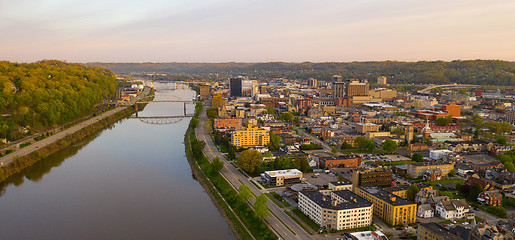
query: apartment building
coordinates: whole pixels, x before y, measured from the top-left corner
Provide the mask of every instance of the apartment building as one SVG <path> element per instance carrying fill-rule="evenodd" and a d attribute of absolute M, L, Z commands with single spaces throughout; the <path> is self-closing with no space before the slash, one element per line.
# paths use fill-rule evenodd
<path fill-rule="evenodd" d="M 414 223 L 416 218 L 417 208 L 416 203 L 409 201 L 405 199 L 392 194 L 383 190 L 378 186 L 360 186 L 355 189 L 355 193 L 360 196 L 374 204 L 373 212 L 376 216 L 380 218 L 387 223 L 391 225 L 396 225 Z"/>
<path fill-rule="evenodd" d="M 214 129 L 219 131 L 230 130 L 238 130 L 242 129 L 242 121 L 244 121 L 240 118 L 232 118 L 228 117 L 226 118 L 215 118 L 214 120 L 213 127 Z"/>
<path fill-rule="evenodd" d="M 362 134 L 364 134 L 368 132 L 378 132 L 380 127 L 381 126 L 373 123 L 357 123 L 356 126 L 356 131 Z"/>
<path fill-rule="evenodd" d="M 382 187 L 390 187 L 392 182 L 392 171 L 381 168 L 376 169 L 368 170 L 359 170 L 357 169 L 353 171 L 352 182 L 355 189 L 357 185 L 358 186 L 363 186 L 376 185 Z"/>
<path fill-rule="evenodd" d="M 462 238 L 452 233 L 448 230 L 440 225 L 433 222 L 429 223 L 423 223 L 419 224 L 419 225 L 417 233 L 417 239 L 424 240 L 463 240 Z"/>
<path fill-rule="evenodd" d="M 407 174 L 413 178 L 418 178 L 422 176 L 427 170 L 438 169 L 442 170 L 442 175 L 444 176 L 448 175 L 450 171 L 454 169 L 454 163 L 442 162 L 431 163 L 427 162 L 422 162 L 418 163 L 408 164 Z"/>
<path fill-rule="evenodd" d="M 265 129 L 249 124 L 248 127 L 245 127 L 240 130 L 236 130 L 231 136 L 231 144 L 237 147 L 248 147 L 261 146 L 265 146 L 270 142 L 270 137 L 268 133 Z"/>
<path fill-rule="evenodd" d="M 357 167 L 361 165 L 361 162 L 363 160 L 359 157 L 347 156 L 339 156 L 337 157 L 321 157 L 319 160 L 319 166 L 322 168 L 331 168 L 336 167 L 340 168 L 351 167 Z"/>
<path fill-rule="evenodd" d="M 200 97 L 202 100 L 206 100 L 209 99 L 210 91 L 210 86 L 208 85 L 200 85 L 199 88 Z"/>
<path fill-rule="evenodd" d="M 332 193 L 329 197 L 317 191 L 303 191 L 299 192 L 299 209 L 307 216 L 320 226 L 338 230 L 362 227 L 368 226 L 372 224 L 372 203 L 366 200 L 354 193 L 348 190 L 330 192 Z"/>

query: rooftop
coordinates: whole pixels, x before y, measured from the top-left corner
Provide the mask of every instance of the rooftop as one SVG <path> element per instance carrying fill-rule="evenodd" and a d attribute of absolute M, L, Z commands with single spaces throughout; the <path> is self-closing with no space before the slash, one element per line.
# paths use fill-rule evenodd
<path fill-rule="evenodd" d="M 302 174 L 302 172 L 297 169 L 288 169 L 286 170 L 281 170 L 269 171 L 265 171 L 265 175 L 266 174 L 273 177 L 282 177 L 295 175 L 300 174 Z"/>
<path fill-rule="evenodd" d="M 371 185 L 373 186 L 361 186 L 357 187 L 380 199 L 391 205 L 396 206 L 415 204 L 414 202 L 409 201 L 406 199 L 399 197 L 381 189 L 379 186 Z"/>
<path fill-rule="evenodd" d="M 418 225 L 421 226 L 433 233 L 445 239 L 450 240 L 461 240 L 461 238 L 453 234 L 449 231 L 441 226 L 435 223 L 431 222 L 432 223 L 422 223 Z"/>
<path fill-rule="evenodd" d="M 343 210 L 348 209 L 369 207 L 373 204 L 354 193 L 348 190 L 343 190 L 341 191 L 335 191 L 331 193 L 334 194 L 344 199 L 342 202 L 339 202 L 335 205 L 332 204 L 332 198 L 321 193 L 317 191 L 301 191 L 301 195 L 302 194 L 323 208 L 337 210 Z"/>
<path fill-rule="evenodd" d="M 342 180 L 344 181 L 329 182 L 335 186 L 339 186 L 348 185 L 352 184 L 352 182 L 346 179 Z"/>

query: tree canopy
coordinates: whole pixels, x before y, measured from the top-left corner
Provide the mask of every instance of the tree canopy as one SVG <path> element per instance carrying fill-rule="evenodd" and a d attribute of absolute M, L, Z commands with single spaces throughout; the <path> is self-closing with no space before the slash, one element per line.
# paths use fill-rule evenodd
<path fill-rule="evenodd" d="M 371 151 L 372 151 L 375 149 L 376 145 L 373 141 L 364 137 L 360 136 L 359 136 L 355 138 L 354 143 L 355 146 L 360 149 L 365 149 Z"/>
<path fill-rule="evenodd" d="M 398 149 L 398 143 L 391 139 L 387 139 L 381 144 L 383 148 L 383 150 L 385 150 L 387 152 L 392 152 Z"/>
<path fill-rule="evenodd" d="M 255 202 L 254 205 L 254 209 L 257 216 L 261 218 L 265 218 L 269 216 L 270 214 L 268 207 L 268 196 L 267 198 L 266 194 L 262 193 L 257 197 Z"/>
<path fill-rule="evenodd" d="M 263 158 L 262 154 L 256 150 L 246 150 L 241 153 L 241 154 L 237 161 L 238 166 L 245 171 L 250 174 L 257 173 L 259 173 L 259 167 Z"/>
<path fill-rule="evenodd" d="M 4 61 L 0 61 L 0 113 L 4 114 L 0 119 L 0 125 L 5 126 L 0 129 L 8 139 L 13 140 L 23 137 L 19 132 L 19 127 L 28 127 L 33 130 L 40 130 L 69 122 L 90 113 L 96 105 L 114 97 L 118 84 L 113 73 L 109 70 L 98 67 L 88 67 L 78 64 L 73 64 L 52 60 L 47 60 L 34 63 L 13 63 Z"/>

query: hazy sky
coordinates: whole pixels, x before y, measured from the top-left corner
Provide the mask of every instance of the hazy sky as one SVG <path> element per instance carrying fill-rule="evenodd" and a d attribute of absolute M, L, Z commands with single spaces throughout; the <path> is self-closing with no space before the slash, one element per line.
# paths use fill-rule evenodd
<path fill-rule="evenodd" d="M 28 62 L 44 59 L 58 59 L 73 62 L 101 61 L 106 62 L 215 62 L 241 61 L 250 62 L 277 61 L 302 62 L 389 60 L 413 61 L 422 60 L 487 59 L 515 60 L 515 0 L 480 1 L 476 0 L 261 0 L 35 0 L 0 0 L 0 60 Z"/>

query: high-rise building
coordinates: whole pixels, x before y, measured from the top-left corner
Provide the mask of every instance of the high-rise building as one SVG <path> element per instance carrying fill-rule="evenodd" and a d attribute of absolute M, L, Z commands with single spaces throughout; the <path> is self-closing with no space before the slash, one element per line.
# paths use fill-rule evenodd
<path fill-rule="evenodd" d="M 234 77 L 230 78 L 230 97 L 242 97 L 243 95 L 243 90 L 242 85 L 243 77 L 241 76 L 237 76 L 239 77 Z"/>
<path fill-rule="evenodd" d="M 358 96 L 368 96 L 369 94 L 369 84 L 367 80 L 360 80 L 362 81 L 355 80 L 351 80 L 347 83 L 346 88 L 346 95 L 347 97 Z"/>
<path fill-rule="evenodd" d="M 385 85 L 387 84 L 387 80 L 385 76 L 381 76 L 377 78 L 377 84 Z"/>
<path fill-rule="evenodd" d="M 308 83 L 309 87 L 316 88 L 317 86 L 317 84 L 318 80 L 313 78 L 310 78 L 308 81 Z"/>
<path fill-rule="evenodd" d="M 199 86 L 200 98 L 203 100 L 209 99 L 210 91 L 210 86 L 208 85 L 201 85 Z"/>
<path fill-rule="evenodd" d="M 515 124 L 515 110 L 509 110 L 511 111 L 507 111 L 506 114 L 506 122 L 508 122 L 514 124 Z"/>
<path fill-rule="evenodd" d="M 346 97 L 346 83 L 344 82 L 333 82 L 332 88 L 333 92 L 333 97 L 334 99 L 338 98 L 342 98 Z"/>
<path fill-rule="evenodd" d="M 261 94 L 266 94 L 267 92 L 267 86 L 265 85 L 261 85 L 259 88 L 260 95 Z"/>

